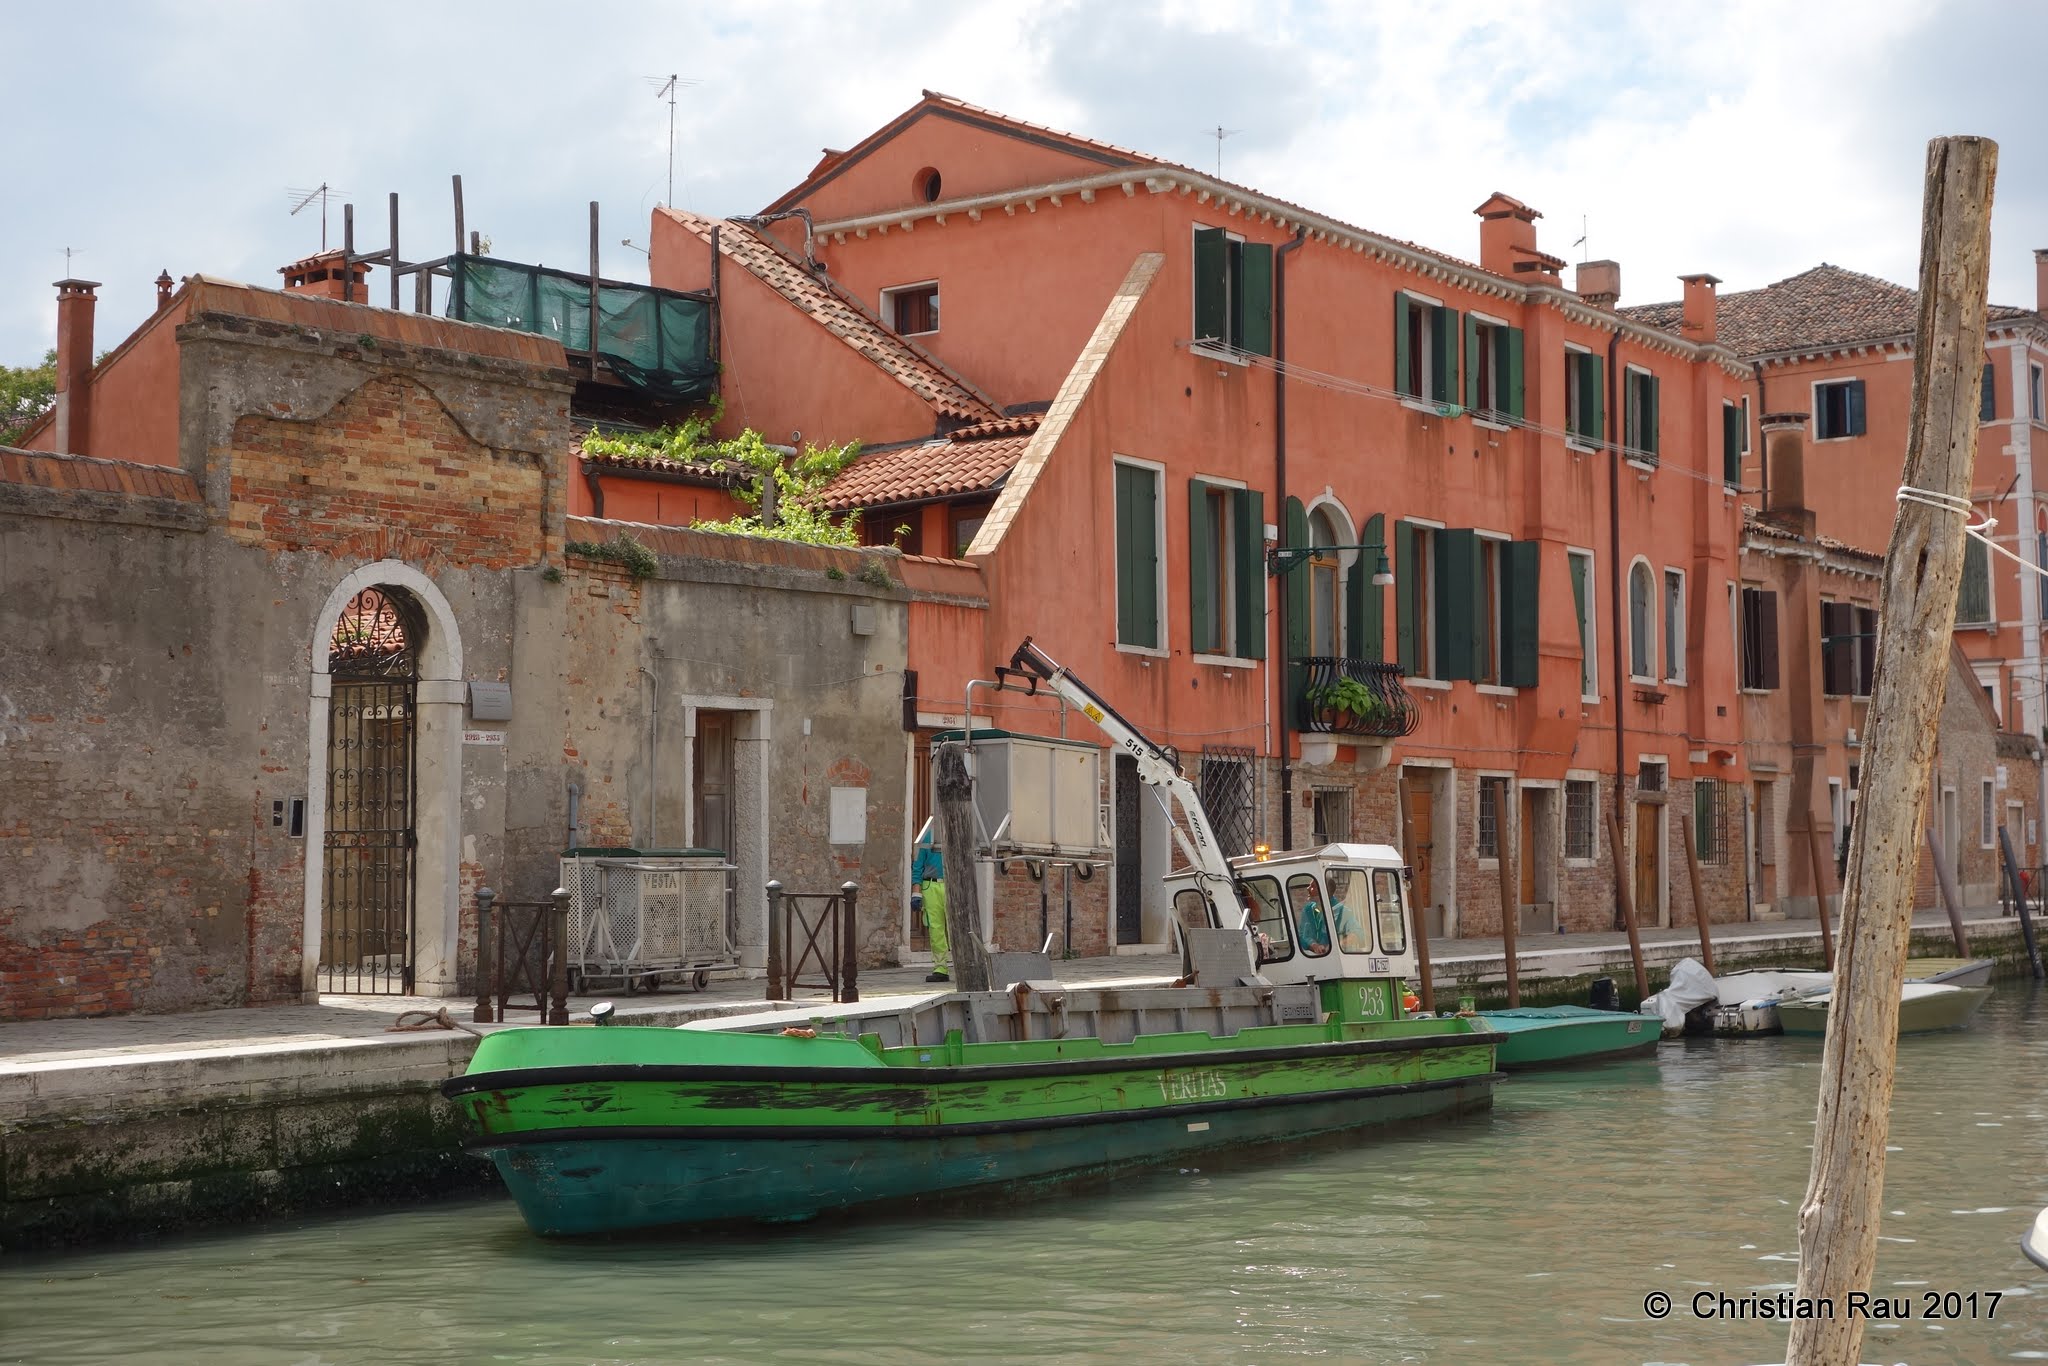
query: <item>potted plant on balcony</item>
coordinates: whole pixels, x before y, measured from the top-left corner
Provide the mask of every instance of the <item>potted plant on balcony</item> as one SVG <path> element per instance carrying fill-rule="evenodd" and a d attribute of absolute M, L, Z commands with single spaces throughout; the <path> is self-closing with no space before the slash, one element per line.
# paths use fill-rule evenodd
<path fill-rule="evenodd" d="M 1371 688 L 1357 678 L 1347 676 L 1309 689 L 1308 700 L 1327 729 L 1335 731 L 1363 729 L 1383 719 L 1387 714 L 1387 705 Z"/>

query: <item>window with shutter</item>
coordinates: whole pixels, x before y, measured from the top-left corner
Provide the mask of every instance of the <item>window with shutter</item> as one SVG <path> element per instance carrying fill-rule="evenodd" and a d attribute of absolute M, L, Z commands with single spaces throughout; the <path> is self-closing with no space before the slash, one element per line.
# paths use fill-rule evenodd
<path fill-rule="evenodd" d="M 1965 553 L 1956 616 L 1957 624 L 1984 624 L 1992 619 L 1987 549 L 1983 542 L 1971 537 L 1965 541 Z"/>
<path fill-rule="evenodd" d="M 2033 364 L 2030 368 L 2030 409 L 2031 419 L 2035 422 L 2042 422 L 2048 413 L 2044 411 L 2044 399 L 2048 399 L 2048 395 L 2044 395 L 2044 375 L 2043 366 Z"/>
<path fill-rule="evenodd" d="M 1503 545 L 1504 615 L 1503 632 L 1504 656 L 1499 679 L 1505 686 L 1533 689 L 1538 683 L 1538 635 L 1540 542 L 1516 542 Z"/>
<path fill-rule="evenodd" d="M 1237 489 L 1231 495 L 1233 572 L 1235 593 L 1232 648 L 1235 657 L 1258 660 L 1266 658 L 1266 574 L 1264 570 L 1263 493 L 1257 490 Z"/>
<path fill-rule="evenodd" d="M 1395 531 L 1395 573 L 1397 657 L 1404 673 L 1417 677 L 1438 678 L 1446 676 L 1440 671 L 1437 651 L 1438 529 L 1397 521 Z"/>
<path fill-rule="evenodd" d="M 1814 391 L 1814 428 L 1816 440 L 1843 439 L 1865 435 L 1865 411 L 1864 380 L 1853 379 L 1816 384 Z"/>
<path fill-rule="evenodd" d="M 1594 559 L 1590 552 L 1572 550 L 1567 552 L 1572 584 L 1581 655 L 1581 695 L 1583 700 L 1598 701 L 1597 662 L 1597 643 L 1593 619 L 1594 611 L 1591 591 Z"/>
<path fill-rule="evenodd" d="M 1470 529 L 1443 529 L 1435 535 L 1436 575 L 1435 652 L 1438 678 L 1475 680 L 1480 676 L 1481 642 L 1486 628 L 1482 587 L 1480 538 Z"/>
<path fill-rule="evenodd" d="M 1877 639 L 1878 615 L 1875 609 L 1861 606 L 1853 608 L 1852 618 L 1855 631 L 1856 657 L 1855 673 L 1851 691 L 1854 696 L 1868 697 L 1873 689 Z"/>
<path fill-rule="evenodd" d="M 1682 570 L 1667 568 L 1664 572 L 1664 679 L 1668 682 L 1682 684 L 1686 677 L 1685 661 L 1687 644 L 1686 621 L 1685 576 Z"/>
<path fill-rule="evenodd" d="M 1194 231 L 1194 335 L 1197 342 L 1228 350 L 1268 356 L 1272 353 L 1273 249 L 1269 244 L 1250 243 L 1219 228 L 1197 227 Z"/>
<path fill-rule="evenodd" d="M 1115 489 L 1117 600 L 1117 643 L 1144 649 L 1163 649 L 1159 621 L 1159 586 L 1161 529 L 1160 470 L 1118 460 L 1114 465 Z"/>
<path fill-rule="evenodd" d="M 1723 424 L 1722 440 L 1723 478 L 1725 484 L 1733 486 L 1741 483 L 1744 430 L 1741 409 L 1734 403 L 1724 401 L 1722 412 Z"/>
<path fill-rule="evenodd" d="M 1629 580 L 1630 632 L 1630 673 L 1633 680 L 1648 683 L 1655 683 L 1655 591 L 1652 571 L 1646 563 L 1638 562 L 1631 568 Z"/>
<path fill-rule="evenodd" d="M 1432 309 L 1431 328 L 1433 354 L 1428 397 L 1441 404 L 1456 404 L 1459 400 L 1458 373 L 1459 312 L 1448 307 L 1437 306 Z"/>
<path fill-rule="evenodd" d="M 1853 610 L 1850 604 L 1823 600 L 1821 604 L 1821 668 L 1824 694 L 1838 696 L 1850 694 L 1854 683 L 1856 656 L 1853 634 Z"/>
<path fill-rule="evenodd" d="M 1465 326 L 1465 407 L 1490 420 L 1518 419 L 1523 416 L 1522 329 L 1482 320 L 1468 315 Z"/>
<path fill-rule="evenodd" d="M 1657 463 L 1659 455 L 1658 381 L 1654 375 L 1639 369 L 1632 368 L 1627 371 L 1625 388 L 1624 439 L 1628 458 L 1651 464 Z"/>
<path fill-rule="evenodd" d="M 1572 437 L 1584 444 L 1598 445 L 1604 436 L 1604 400 L 1602 389 L 1604 374 L 1602 358 L 1588 351 L 1569 348 L 1566 353 L 1567 425 Z"/>
<path fill-rule="evenodd" d="M 1980 422 L 1990 422 L 1996 419 L 1995 371 L 1993 363 L 1987 361 L 1982 368 L 1980 400 Z"/>
<path fill-rule="evenodd" d="M 1779 687 L 1777 595 L 1774 591 L 1745 587 L 1741 591 L 1742 688 L 1749 690 L 1770 691 Z"/>

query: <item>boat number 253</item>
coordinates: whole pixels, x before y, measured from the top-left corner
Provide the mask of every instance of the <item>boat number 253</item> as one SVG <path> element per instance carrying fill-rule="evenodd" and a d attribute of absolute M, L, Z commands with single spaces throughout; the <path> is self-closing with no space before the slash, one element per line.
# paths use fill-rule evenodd
<path fill-rule="evenodd" d="M 1163 1071 L 1160 1075 L 1160 1088 L 1165 1102 L 1173 1103 L 1223 1097 L 1228 1093 L 1225 1081 L 1219 1072 L 1208 1070 Z"/>

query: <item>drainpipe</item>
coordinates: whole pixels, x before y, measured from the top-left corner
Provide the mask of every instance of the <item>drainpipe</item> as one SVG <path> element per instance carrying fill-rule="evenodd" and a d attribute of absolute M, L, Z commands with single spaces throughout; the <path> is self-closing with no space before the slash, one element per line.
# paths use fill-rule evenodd
<path fill-rule="evenodd" d="M 1275 251 L 1274 274 L 1273 338 L 1275 369 L 1275 478 L 1278 522 L 1282 544 L 1286 537 L 1288 492 L 1286 426 L 1285 327 L 1285 258 L 1304 244 L 1306 230 L 1298 228 L 1292 240 Z M 1287 584 L 1284 577 L 1277 580 L 1278 620 L 1276 706 L 1280 788 L 1280 848 L 1293 849 L 1291 730 L 1288 716 L 1292 667 L 1288 654 L 1289 629 Z"/>
<path fill-rule="evenodd" d="M 1752 361 L 1752 369 L 1757 388 L 1757 397 L 1758 449 L 1761 493 L 1758 506 L 1768 506 L 1770 482 L 1768 444 L 1762 440 L 1761 425 L 1763 416 L 1770 411 L 1766 403 L 1764 369 L 1761 360 Z"/>
<path fill-rule="evenodd" d="M 641 665 L 639 672 L 647 677 L 650 685 L 649 740 L 649 802 L 648 847 L 658 847 L 657 819 L 658 809 L 657 765 L 658 759 L 658 679 L 651 669 Z"/>
<path fill-rule="evenodd" d="M 715 363 L 721 359 L 720 240 L 721 224 L 714 222 L 710 234 L 709 289 L 711 300 L 711 326 L 709 330 L 709 359 Z"/>
<path fill-rule="evenodd" d="M 581 461 L 583 475 L 592 499 L 593 508 L 592 517 L 601 520 L 604 516 L 603 492 L 601 482 L 601 473 L 585 459 Z"/>
<path fill-rule="evenodd" d="M 1618 398 L 1617 367 L 1620 336 L 1618 329 L 1609 340 L 1606 377 L 1607 403 L 1606 437 L 1610 456 L 1610 587 L 1611 618 L 1614 644 L 1614 722 L 1616 739 L 1614 804 L 1616 828 L 1625 834 L 1628 829 L 1625 798 L 1625 738 L 1626 634 L 1623 629 L 1622 553 L 1619 502 L 1620 479 L 1619 469 L 1624 457 L 1617 433 L 1623 423 Z M 1620 916 L 1619 878 L 1625 875 L 1617 858 L 1616 917 Z"/>
<path fill-rule="evenodd" d="M 579 783 L 572 782 L 567 785 L 568 805 L 568 840 L 566 848 L 576 848 L 579 844 L 581 787 Z"/>

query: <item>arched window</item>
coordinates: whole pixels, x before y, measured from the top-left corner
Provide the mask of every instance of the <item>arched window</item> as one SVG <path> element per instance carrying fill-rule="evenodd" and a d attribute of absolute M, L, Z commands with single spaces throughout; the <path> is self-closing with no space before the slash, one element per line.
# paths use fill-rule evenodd
<path fill-rule="evenodd" d="M 1310 575 L 1310 654 L 1320 656 L 1342 656 L 1346 653 L 1343 624 L 1345 619 L 1344 584 L 1344 567 L 1338 547 L 1350 543 L 1352 538 L 1342 531 L 1326 506 L 1312 511 L 1309 521 L 1310 544 L 1317 548 L 1309 559 L 1306 572 Z"/>
<path fill-rule="evenodd" d="M 1639 561 L 1630 570 L 1630 671 L 1633 678 L 1655 681 L 1655 589 L 1653 572 L 1647 563 Z"/>

